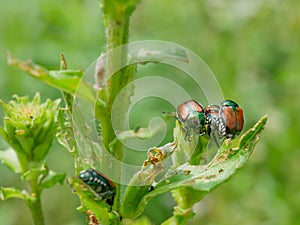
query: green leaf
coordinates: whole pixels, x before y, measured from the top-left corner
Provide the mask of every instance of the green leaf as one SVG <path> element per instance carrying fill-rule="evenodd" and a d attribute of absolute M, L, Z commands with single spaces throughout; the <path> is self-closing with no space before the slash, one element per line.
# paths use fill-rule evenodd
<path fill-rule="evenodd" d="M 10 141 L 9 135 L 7 133 L 0 125 L 0 134 L 7 143 L 11 142 Z M 3 103 L 0 99 L 1 106 Z"/>
<path fill-rule="evenodd" d="M 14 66 L 26 72 L 33 77 L 44 82 L 45 83 L 53 87 L 63 91 L 74 95 L 76 93 L 77 97 L 81 97 L 91 104 L 93 104 L 96 102 L 95 93 L 92 84 L 86 82 L 82 80 L 83 72 L 80 70 L 67 70 L 49 71 L 43 67 L 39 65 L 33 63 L 29 61 L 22 61 L 18 59 L 11 57 L 13 56 L 8 55 L 8 63 L 13 66 Z M 99 105 L 99 100 L 98 103 Z"/>
<path fill-rule="evenodd" d="M 162 124 L 155 124 L 152 128 L 148 127 L 144 128 L 145 127 L 139 127 L 133 130 L 128 130 L 116 133 L 119 140 L 124 141 L 125 141 L 132 138 L 147 139 L 151 138 L 153 136 L 161 131 L 164 127 L 164 125 Z"/>
<path fill-rule="evenodd" d="M 153 225 L 153 224 L 146 216 L 142 216 L 138 218 L 133 221 L 129 219 L 122 219 L 122 225 Z"/>
<path fill-rule="evenodd" d="M 172 191 L 172 195 L 175 200 L 176 200 L 177 204 L 177 205 L 174 209 L 173 216 L 169 218 L 169 219 L 162 223 L 162 225 L 170 225 L 174 224 L 179 225 L 185 225 L 189 219 L 191 219 L 195 214 L 193 211 L 193 205 L 201 200 L 207 192 L 199 190 L 194 189 L 191 187 L 187 186 L 185 187 L 179 188 Z"/>
<path fill-rule="evenodd" d="M 195 214 L 193 211 L 193 209 L 191 208 L 184 210 L 177 207 L 174 208 L 174 215 L 167 220 L 162 223 L 162 225 L 186 225 L 188 220 L 192 218 Z"/>
<path fill-rule="evenodd" d="M 59 113 L 58 114 L 58 131 L 56 135 L 57 138 L 59 143 L 69 150 L 71 152 L 73 152 L 75 149 L 76 143 L 74 135 L 74 131 L 72 127 L 72 118 L 69 111 L 66 109 L 60 109 Z"/>
<path fill-rule="evenodd" d="M 0 151 L 0 157 L 1 163 L 11 170 L 15 173 L 21 173 L 22 171 L 21 164 L 20 166 L 19 159 L 16 153 L 12 148 L 11 148 L 6 149 L 8 150 Z"/>
<path fill-rule="evenodd" d="M 119 217 L 116 212 L 112 211 L 108 204 L 97 196 L 93 190 L 83 183 L 80 179 L 75 177 L 72 177 L 68 179 L 68 183 L 71 185 L 74 190 L 74 192 L 79 196 L 82 206 L 78 209 L 82 212 L 87 215 L 91 215 L 91 211 L 95 217 L 96 215 L 97 221 L 98 219 L 99 224 L 109 224 L 113 225 L 115 224 L 119 224 Z"/>
<path fill-rule="evenodd" d="M 232 175 L 246 163 L 261 135 L 261 133 L 267 121 L 267 115 L 260 120 L 258 121 L 256 125 L 241 136 L 237 147 L 233 148 L 230 140 L 226 140 L 221 147 L 212 161 L 206 165 L 191 165 L 186 163 L 170 170 L 168 172 L 164 178 L 155 186 L 153 191 L 146 193 L 143 197 L 139 196 L 139 201 L 134 203 L 138 205 L 135 205 L 126 203 L 125 198 L 123 204 L 128 208 L 132 207 L 133 209 L 126 209 L 126 213 L 130 216 L 136 217 L 142 212 L 148 201 L 157 196 L 162 194 L 179 188 L 188 187 L 201 194 L 201 197 L 229 179 Z M 188 195 L 184 203 L 180 203 L 186 207 L 195 202 Z M 134 198 L 133 194 L 136 192 L 128 193 L 127 194 Z M 136 188 L 134 187 L 128 187 L 128 190 Z M 134 209 L 137 213 L 134 215 Z M 142 182 L 142 178 L 138 178 L 141 179 L 140 183 Z M 128 195 L 127 199 L 129 199 Z"/>
<path fill-rule="evenodd" d="M 126 218 L 134 219 L 140 215 L 143 211 L 145 207 L 140 205 L 143 198 L 149 191 L 151 186 L 150 184 L 146 185 L 141 185 L 135 186 L 134 187 L 132 183 L 128 187 L 126 191 L 126 193 L 122 201 L 121 208 L 121 212 L 123 217 Z M 139 178 L 137 176 L 133 179 L 139 179 Z"/>
<path fill-rule="evenodd" d="M 229 179 L 234 173 L 246 163 L 261 135 L 261 133 L 267 121 L 267 117 L 265 116 L 259 121 L 257 123 L 253 128 L 249 130 L 240 138 L 238 146 L 234 148 L 231 145 L 231 141 L 225 141 L 217 153 L 215 157 L 208 165 L 198 166 L 186 164 L 180 166 L 169 173 L 156 187 L 158 192 L 166 188 L 174 189 L 179 187 L 190 186 L 198 190 L 206 191 L 208 192 L 214 189 L 218 185 Z"/>
<path fill-rule="evenodd" d="M 45 139 L 42 143 L 35 146 L 33 152 L 33 160 L 37 162 L 39 162 L 45 159 L 46 156 L 49 151 L 52 144 L 52 142 L 54 135 L 55 135 L 53 131 L 48 133 L 50 134 L 49 135 L 48 139 Z"/>
<path fill-rule="evenodd" d="M 175 200 L 176 201 L 179 208 L 185 210 L 183 209 L 188 209 L 192 207 L 193 205 L 201 200 L 207 192 L 205 191 L 193 189 L 192 187 L 186 186 L 185 187 L 179 188 L 172 191 L 172 195 Z"/>
<path fill-rule="evenodd" d="M 159 160 L 157 163 L 153 165 L 148 168 L 143 167 L 142 170 L 135 174 L 133 178 L 131 179 L 130 183 L 126 189 L 121 205 L 121 213 L 124 218 L 128 218 L 133 219 L 139 216 L 143 212 L 144 208 L 147 203 L 142 201 L 145 195 L 151 191 L 151 186 L 156 178 L 164 169 Z M 153 154 L 152 151 L 158 153 L 162 153 L 157 155 L 152 155 L 155 157 L 148 157 L 150 158 L 144 162 L 151 163 L 150 159 L 156 159 L 162 160 L 170 156 L 170 155 L 174 150 L 174 143 L 169 143 L 164 146 L 160 148 L 155 148 L 149 149 L 148 154 Z M 162 158 L 158 157 L 162 155 Z"/>
<path fill-rule="evenodd" d="M 61 174 L 57 174 L 57 173 L 51 170 L 50 170 L 47 176 L 42 180 L 42 184 L 41 185 L 42 189 L 49 188 L 50 188 L 56 184 L 59 183 L 62 185 L 64 182 L 66 175 L 65 173 Z"/>
<path fill-rule="evenodd" d="M 35 163 L 31 163 L 30 167 L 32 167 L 24 173 L 22 177 L 22 179 L 27 180 L 31 182 L 33 182 L 33 181 L 37 184 L 39 184 L 39 179 L 40 181 L 42 180 L 49 174 L 49 170 L 46 164 L 44 163 L 42 164 L 34 162 Z"/>
<path fill-rule="evenodd" d="M 17 198 L 25 200 L 27 202 L 30 198 L 30 197 L 27 192 L 23 191 L 13 188 L 6 188 L 0 187 L 0 200 L 4 201 L 5 200 L 12 198 Z"/>
<path fill-rule="evenodd" d="M 19 152 L 23 151 L 20 149 L 22 149 L 20 145 L 20 142 L 19 144 L 15 137 L 13 137 L 8 133 L 13 132 L 13 130 L 9 130 L 10 127 L 7 127 L 6 124 L 8 123 L 8 119 L 9 118 L 5 117 L 3 118 L 6 129 L 5 131 L 0 125 L 0 134 L 7 143 L 14 149 Z M 4 105 L 2 101 L 0 99 L 0 102 L 2 106 Z"/>
<path fill-rule="evenodd" d="M 177 146 L 176 150 L 172 156 L 173 164 L 176 166 L 178 166 L 188 162 L 193 165 L 199 165 L 202 158 L 203 161 L 203 154 L 207 145 L 207 140 L 204 136 L 200 136 L 192 129 L 190 132 L 191 137 L 187 138 L 185 133 L 182 128 L 182 124 L 178 121 L 176 121 L 176 126 L 174 129 L 174 137 L 176 144 L 177 142 Z"/>

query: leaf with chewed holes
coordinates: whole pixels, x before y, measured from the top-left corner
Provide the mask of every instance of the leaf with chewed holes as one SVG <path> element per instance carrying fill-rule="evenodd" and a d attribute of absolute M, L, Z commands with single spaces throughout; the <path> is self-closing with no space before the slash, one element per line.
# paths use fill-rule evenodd
<path fill-rule="evenodd" d="M 192 196 L 194 192 L 201 193 L 202 197 L 230 178 L 234 174 L 246 163 L 254 149 L 261 136 L 261 133 L 267 121 L 267 116 L 265 116 L 256 123 L 254 127 L 245 132 L 240 138 L 237 146 L 233 147 L 230 140 L 225 141 L 222 145 L 213 159 L 206 165 L 191 165 L 188 163 L 182 164 L 175 168 L 169 170 L 167 174 L 154 186 L 154 190 L 148 192 L 135 201 L 130 203 L 131 205 L 135 205 L 134 210 L 127 210 L 123 211 L 125 217 L 136 218 L 142 212 L 148 201 L 157 196 L 176 189 L 184 192 L 182 202 L 178 202 L 178 207 L 182 207 L 176 210 L 179 211 L 183 211 L 182 215 L 179 213 L 173 215 L 177 217 L 165 222 L 165 225 L 169 224 L 184 217 L 185 213 L 184 209 L 191 207 L 195 202 L 195 200 L 189 196 L 189 191 L 184 191 L 184 187 L 191 190 L 190 192 Z M 200 202 L 200 198 L 196 200 Z M 177 199 L 176 200 L 180 199 L 177 195 Z M 156 176 L 153 173 L 152 176 Z"/>
<path fill-rule="evenodd" d="M 86 214 L 87 214 L 89 220 L 92 220 L 91 216 L 94 216 L 93 220 L 97 220 L 99 224 L 119 224 L 119 218 L 116 212 L 113 211 L 108 204 L 96 195 L 94 191 L 82 182 L 79 178 L 75 177 L 68 178 L 68 182 L 79 197 L 82 205 L 77 209 L 80 211 Z"/>

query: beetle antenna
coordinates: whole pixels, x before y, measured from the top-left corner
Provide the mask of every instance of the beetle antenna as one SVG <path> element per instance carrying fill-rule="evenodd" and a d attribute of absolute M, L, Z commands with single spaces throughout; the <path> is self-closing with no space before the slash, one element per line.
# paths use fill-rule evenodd
<path fill-rule="evenodd" d="M 177 116 L 176 112 L 162 112 L 163 115 L 167 117 L 172 117 L 176 118 Z"/>

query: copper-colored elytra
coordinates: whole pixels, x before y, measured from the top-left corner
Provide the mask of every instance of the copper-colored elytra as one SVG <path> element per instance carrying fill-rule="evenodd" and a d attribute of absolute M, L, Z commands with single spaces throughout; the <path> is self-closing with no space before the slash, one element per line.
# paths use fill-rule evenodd
<path fill-rule="evenodd" d="M 232 108 L 228 107 L 225 107 L 221 110 L 224 112 L 222 112 L 224 116 L 226 128 L 230 129 L 228 130 L 232 130 L 236 129 L 237 125 L 236 115 L 234 110 Z"/>
<path fill-rule="evenodd" d="M 198 112 L 202 113 L 203 112 L 203 108 L 199 103 L 194 100 L 189 100 L 179 105 L 177 109 L 178 115 L 183 121 L 185 121 L 187 120 L 190 113 L 191 112 Z"/>
<path fill-rule="evenodd" d="M 244 123 L 243 110 L 240 108 L 236 108 L 236 113 L 237 127 L 237 131 L 241 131 L 243 128 Z"/>
<path fill-rule="evenodd" d="M 115 186 L 114 182 L 113 182 L 108 178 L 102 174 L 99 175 L 103 176 L 112 187 L 116 187 Z"/>
<path fill-rule="evenodd" d="M 110 185 L 111 187 L 115 187 L 114 181 L 113 183 L 107 176 L 106 176 L 102 173 L 98 171 L 94 170 L 95 172 L 101 176 L 106 179 L 106 180 Z"/>
<path fill-rule="evenodd" d="M 220 110 L 219 106 L 215 105 L 210 105 L 206 107 L 205 108 L 204 110 L 206 114 L 211 114 L 217 117 L 219 116 L 219 110 Z"/>

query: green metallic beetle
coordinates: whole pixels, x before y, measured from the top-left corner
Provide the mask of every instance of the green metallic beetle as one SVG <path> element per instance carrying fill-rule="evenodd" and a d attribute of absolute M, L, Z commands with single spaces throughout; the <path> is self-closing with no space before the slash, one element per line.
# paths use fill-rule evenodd
<path fill-rule="evenodd" d="M 235 102 L 231 100 L 226 100 L 221 103 L 219 115 L 220 119 L 224 125 L 225 129 L 222 130 L 223 134 L 228 138 L 234 138 L 239 135 L 243 128 L 244 122 L 243 111 L 236 102 Z"/>
<path fill-rule="evenodd" d="M 216 105 L 209 105 L 205 108 L 199 103 L 194 100 L 189 100 L 179 105 L 177 109 L 177 118 L 183 125 L 183 129 L 185 132 L 187 138 L 190 139 L 191 135 L 191 130 L 194 130 L 197 135 L 203 135 L 207 134 L 212 136 L 219 148 L 221 142 L 226 138 L 230 138 L 232 139 L 239 135 L 242 129 L 244 124 L 243 111 L 236 102 L 230 100 L 226 100 L 221 102 L 220 106 Z"/>
<path fill-rule="evenodd" d="M 236 102 L 230 100 L 226 100 L 221 102 L 220 106 L 215 105 L 211 105 L 207 106 L 204 110 L 207 125 L 207 133 L 212 136 L 219 148 L 220 145 L 219 140 L 226 138 L 230 138 L 232 139 L 239 135 L 243 128 L 244 122 L 243 111 Z"/>
<path fill-rule="evenodd" d="M 177 119 L 184 125 L 182 127 L 185 132 L 188 139 L 190 139 L 191 135 L 191 130 L 192 130 L 198 135 L 203 135 L 207 132 L 205 126 L 206 120 L 203 107 L 202 105 L 194 100 L 190 100 L 183 103 L 178 106 L 176 115 Z"/>

